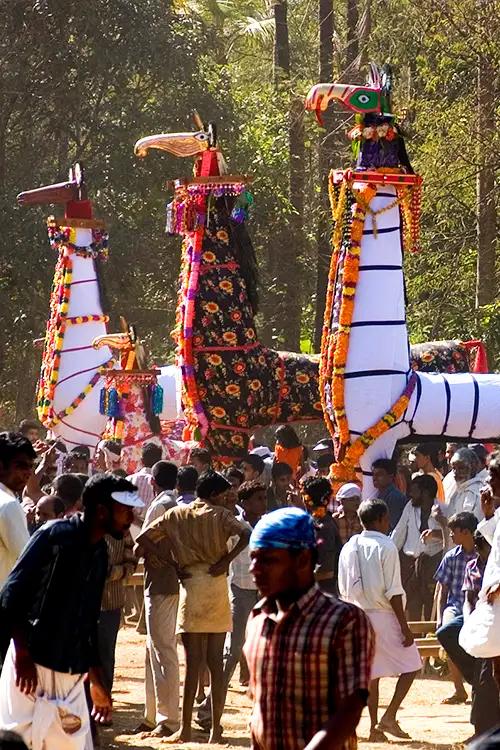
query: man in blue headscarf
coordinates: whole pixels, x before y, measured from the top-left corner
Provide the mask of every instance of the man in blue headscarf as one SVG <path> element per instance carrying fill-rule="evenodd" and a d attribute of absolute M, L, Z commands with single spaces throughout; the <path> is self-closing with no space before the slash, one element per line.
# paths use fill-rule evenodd
<path fill-rule="evenodd" d="M 263 516 L 253 530 L 250 541 L 251 569 L 257 586 L 264 597 L 253 610 L 248 623 L 245 653 L 250 671 L 250 688 L 254 704 L 251 723 L 252 747 L 263 750 L 279 747 L 285 750 L 351 750 L 357 746 L 355 730 L 367 700 L 374 641 L 373 632 L 365 614 L 355 606 L 323 594 L 315 584 L 314 573 L 317 557 L 314 524 L 309 514 L 297 508 L 283 508 Z"/>

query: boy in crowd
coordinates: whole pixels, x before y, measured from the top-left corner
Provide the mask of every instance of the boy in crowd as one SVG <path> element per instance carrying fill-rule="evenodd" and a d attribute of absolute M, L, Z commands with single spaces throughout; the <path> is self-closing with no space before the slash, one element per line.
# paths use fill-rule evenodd
<path fill-rule="evenodd" d="M 211 468 L 212 464 L 211 454 L 208 449 L 199 447 L 195 447 L 190 451 L 189 460 L 189 464 L 195 468 L 199 475 Z"/>
<path fill-rule="evenodd" d="M 64 473 L 55 478 L 52 485 L 53 493 L 57 495 L 63 502 L 65 507 L 64 516 L 67 518 L 82 510 L 82 493 L 84 488 L 84 484 L 80 478 L 76 474 Z"/>
<path fill-rule="evenodd" d="M 419 474 L 427 474 L 433 476 L 438 486 L 437 498 L 442 504 L 445 500 L 443 485 L 443 479 L 442 475 L 436 467 L 438 462 L 436 446 L 430 443 L 424 443 L 416 446 L 414 451 L 416 467 Z"/>
<path fill-rule="evenodd" d="M 434 576 L 442 557 L 443 545 L 443 532 L 439 524 L 430 512 L 436 502 L 437 484 L 431 475 L 416 475 L 409 485 L 410 501 L 403 510 L 402 516 L 390 536 L 400 552 L 402 580 L 408 602 L 408 616 L 411 621 L 421 620 L 423 611 L 423 620 L 431 620 L 435 586 Z M 435 538 L 432 531 L 439 532 Z"/>
<path fill-rule="evenodd" d="M 176 639 L 176 625 L 179 596 L 179 587 L 176 569 L 168 555 L 168 548 L 160 544 L 161 557 L 137 546 L 136 553 L 144 556 L 145 577 L 144 582 L 144 600 L 147 638 L 146 645 L 145 689 L 146 695 L 144 721 L 134 730 L 138 732 L 147 731 L 158 737 L 168 737 L 179 729 L 179 668 Z M 142 531 L 169 510 L 176 507 L 175 488 L 179 483 L 180 470 L 172 462 L 160 461 L 152 469 L 153 487 L 156 495 L 146 514 Z M 183 488 L 189 487 L 192 479 L 197 472 L 193 467 L 184 467 L 184 476 L 181 481 Z M 182 506 L 190 504 L 184 500 Z"/>
<path fill-rule="evenodd" d="M 264 460 L 260 455 L 250 453 L 241 461 L 241 469 L 244 475 L 244 481 L 256 481 L 260 480 L 265 468 Z"/>
<path fill-rule="evenodd" d="M 198 479 L 198 472 L 195 467 L 191 465 L 179 467 L 177 478 L 177 505 L 189 504 L 196 498 L 196 486 Z"/>
<path fill-rule="evenodd" d="M 368 615 L 375 633 L 375 654 L 372 666 L 370 692 L 368 703 L 371 724 L 369 742 L 387 741 L 384 731 L 403 739 L 409 739 L 409 735 L 401 729 L 396 717 L 399 709 L 421 667 L 421 660 L 405 616 L 405 594 L 401 581 L 399 558 L 397 548 L 389 537 L 390 519 L 387 505 L 381 500 L 375 499 L 362 502 L 358 510 L 363 529 L 362 533 L 351 538 L 341 551 L 339 563 L 339 590 L 342 598 L 357 605 Z M 379 678 L 398 675 L 394 694 L 380 722 L 378 722 Z"/>
<path fill-rule="evenodd" d="M 397 472 L 397 464 L 393 459 L 382 458 L 377 460 L 372 464 L 373 480 L 373 484 L 377 491 L 377 497 L 385 501 L 389 511 L 390 523 L 390 532 L 395 528 L 400 519 L 404 509 L 408 502 L 408 498 L 403 493 L 399 491 L 395 485 L 395 479 Z"/>
<path fill-rule="evenodd" d="M 138 493 L 144 504 L 144 514 L 153 500 L 155 495 L 153 486 L 152 473 L 152 469 L 155 464 L 161 460 L 163 451 L 161 446 L 153 442 L 148 442 L 143 445 L 141 452 L 141 458 L 142 468 L 133 474 L 128 476 L 127 480 L 134 484 L 138 489 Z M 139 519 L 142 521 L 144 516 Z"/>
<path fill-rule="evenodd" d="M 318 561 L 315 571 L 315 578 L 320 589 L 325 593 L 333 595 L 337 594 L 337 584 L 338 560 L 342 544 L 336 524 L 328 510 L 332 494 L 332 487 L 327 477 L 314 477 L 305 480 L 301 487 L 302 498 L 306 509 L 313 519 L 318 549 Z"/>
<path fill-rule="evenodd" d="M 450 674 L 456 691 L 449 697 L 443 700 L 443 703 L 453 705 L 467 702 L 468 695 L 464 687 L 463 677 L 472 685 L 474 672 L 474 658 L 467 654 L 458 644 L 458 637 L 464 621 L 463 614 L 464 594 L 463 590 L 464 576 L 467 563 L 476 557 L 474 535 L 478 522 L 475 516 L 469 512 L 461 512 L 451 517 L 448 526 L 454 547 L 445 554 L 434 578 L 439 584 L 437 611 L 437 628 L 436 635 L 449 657 Z"/>
<path fill-rule="evenodd" d="M 338 510 L 333 513 L 333 518 L 337 526 L 341 543 L 344 544 L 354 535 L 361 533 L 362 527 L 358 515 L 358 511 L 361 501 L 361 489 L 356 483 L 346 483 L 340 487 L 336 495 L 336 502 Z"/>
<path fill-rule="evenodd" d="M 30 533 L 34 533 L 38 528 L 48 521 L 55 520 L 63 518 L 65 511 L 63 500 L 56 495 L 45 495 L 40 498 L 35 508 L 34 524 L 30 530 Z"/>
<path fill-rule="evenodd" d="M 271 484 L 267 492 L 268 504 L 268 512 L 288 505 L 288 495 L 292 488 L 293 472 L 289 465 L 285 463 L 274 462 L 271 471 Z"/>
<path fill-rule="evenodd" d="M 26 438 L 33 444 L 34 444 L 39 440 L 40 436 L 40 425 L 37 421 L 29 419 L 23 419 L 19 425 L 19 432 L 22 436 Z"/>

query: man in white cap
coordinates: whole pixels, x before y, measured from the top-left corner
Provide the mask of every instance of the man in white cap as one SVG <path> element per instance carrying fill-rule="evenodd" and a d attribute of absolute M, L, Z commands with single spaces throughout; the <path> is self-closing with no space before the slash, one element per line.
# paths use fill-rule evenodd
<path fill-rule="evenodd" d="M 83 516 L 76 514 L 69 519 L 46 522 L 31 538 L 0 592 L 0 616 L 2 635 L 9 645 L 0 679 L 0 726 L 20 734 L 31 750 L 84 750 L 90 729 L 89 716 L 84 688 L 85 675 L 89 674 L 94 719 L 99 723 L 108 723 L 111 717 L 112 698 L 104 686 L 100 667 L 97 631 L 103 589 L 108 567 L 108 559 L 105 534 L 120 539 L 128 532 L 133 520 L 133 509 L 144 507 L 133 484 L 110 474 L 100 474 L 90 478 L 83 491 Z"/>
<path fill-rule="evenodd" d="M 361 533 L 362 527 L 357 513 L 361 500 L 361 489 L 356 483 L 346 483 L 340 487 L 336 495 L 337 506 L 339 510 L 333 514 L 342 544 L 344 544 L 354 535 Z"/>

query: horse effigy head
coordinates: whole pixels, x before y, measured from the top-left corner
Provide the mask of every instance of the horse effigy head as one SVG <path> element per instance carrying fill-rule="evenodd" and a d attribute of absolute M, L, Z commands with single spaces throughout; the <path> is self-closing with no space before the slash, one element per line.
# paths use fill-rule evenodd
<path fill-rule="evenodd" d="M 406 150 L 401 129 L 396 122 L 391 99 L 393 79 L 391 67 L 386 64 L 379 69 L 374 63 L 370 63 L 370 73 L 365 86 L 340 83 L 321 83 L 312 87 L 307 96 L 305 104 L 306 110 L 315 111 L 318 122 L 322 125 L 321 112 L 326 111 L 331 102 L 337 101 L 346 109 L 355 113 L 355 124 L 348 133 L 357 167 L 365 170 L 385 168 L 394 169 L 402 168 L 405 173 L 413 174 L 414 170 L 411 166 Z"/>
<path fill-rule="evenodd" d="M 216 126 L 212 123 L 204 124 L 196 111 L 193 116 L 196 129 L 191 132 L 169 133 L 163 133 L 144 137 L 138 140 L 135 145 L 134 150 L 135 155 L 141 157 L 147 156 L 149 149 L 156 149 L 165 151 L 177 157 L 194 157 L 199 156 L 209 149 L 215 149 L 217 145 L 217 141 Z"/>
<path fill-rule="evenodd" d="M 85 179 L 85 174 L 83 166 L 79 161 L 74 164 L 70 168 L 67 182 L 57 183 L 22 192 L 17 196 L 17 200 L 20 205 L 47 204 L 65 204 L 71 201 L 82 201 L 87 200 L 87 191 Z"/>

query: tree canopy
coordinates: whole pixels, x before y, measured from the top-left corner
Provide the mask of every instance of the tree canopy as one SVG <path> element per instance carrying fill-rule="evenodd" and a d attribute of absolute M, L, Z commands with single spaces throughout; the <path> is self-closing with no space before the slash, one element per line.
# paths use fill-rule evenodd
<path fill-rule="evenodd" d="M 497 291 L 498 251 L 495 238 L 500 141 L 498 129 L 500 17 L 498 0 L 287 0 L 86 0 L 4 0 L 0 17 L 0 363 L 0 423 L 6 427 L 32 412 L 40 356 L 31 341 L 44 335 L 55 257 L 47 242 L 44 225 L 46 208 L 19 208 L 16 203 L 17 192 L 64 179 L 71 162 L 79 158 L 85 165 L 90 195 L 110 228 L 110 256 L 104 274 L 111 311 L 134 322 L 157 364 L 171 360 L 180 249 L 178 239 L 164 235 L 165 179 L 190 174 L 191 164 L 158 153 L 143 161 L 134 158 L 133 143 L 144 134 L 191 129 L 190 113 L 195 107 L 204 119 L 217 121 L 225 159 L 237 173 L 253 173 L 255 202 L 250 227 L 260 265 L 260 330 L 266 343 L 312 351 L 317 300 L 318 240 L 330 234 L 323 187 L 321 153 L 327 153 L 331 167 L 349 164 L 349 149 L 344 134 L 351 120 L 340 112 L 330 114 L 325 131 L 299 105 L 311 84 L 318 82 L 321 32 L 329 22 L 334 31 L 321 41 L 332 81 L 363 82 L 368 59 L 394 66 L 396 110 L 402 117 L 412 164 L 425 177 L 421 253 L 405 259 L 411 341 L 445 338 L 484 338 L 492 366 L 499 366 L 500 308 Z"/>

